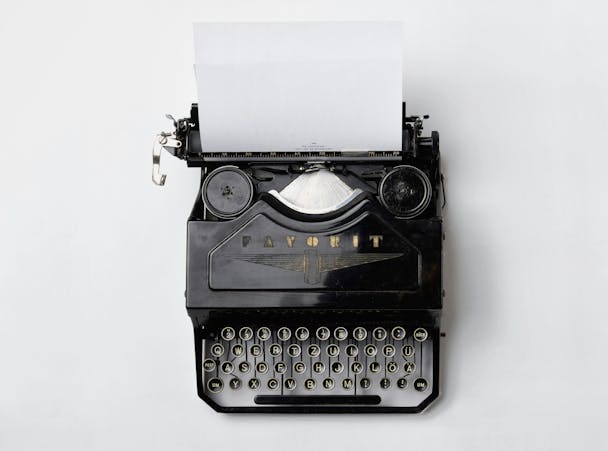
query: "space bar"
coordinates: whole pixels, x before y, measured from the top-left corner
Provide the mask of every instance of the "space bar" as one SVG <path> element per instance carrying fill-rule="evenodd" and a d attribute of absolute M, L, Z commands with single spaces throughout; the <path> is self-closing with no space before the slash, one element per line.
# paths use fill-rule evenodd
<path fill-rule="evenodd" d="M 359 396 L 347 395 L 342 396 L 338 395 L 330 396 L 316 396 L 312 395 L 308 396 L 303 395 L 299 396 L 294 395 L 290 396 L 272 395 L 259 395 L 254 398 L 255 404 L 266 405 L 272 404 L 279 405 L 319 405 L 348 404 L 359 404 L 372 405 L 379 404 L 381 400 L 380 396 L 374 395 L 363 395 Z"/>

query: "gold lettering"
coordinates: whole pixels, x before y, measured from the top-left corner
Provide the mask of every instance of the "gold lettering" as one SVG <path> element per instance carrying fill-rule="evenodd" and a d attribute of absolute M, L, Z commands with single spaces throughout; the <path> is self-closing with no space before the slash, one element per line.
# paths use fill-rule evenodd
<path fill-rule="evenodd" d="M 306 242 L 309 247 L 317 247 L 318 245 L 318 238 L 314 236 L 309 236 L 308 238 L 307 236 Z"/>
<path fill-rule="evenodd" d="M 354 248 L 358 248 L 359 244 L 359 238 L 358 234 L 354 234 L 352 240 L 353 246 Z"/>
<path fill-rule="evenodd" d="M 294 244 L 296 237 L 294 236 L 286 236 L 286 239 L 288 247 L 292 248 Z"/>
<path fill-rule="evenodd" d="M 336 235 L 332 235 L 334 236 L 330 236 L 330 245 L 333 249 L 334 248 L 340 247 L 340 236 Z"/>
<path fill-rule="evenodd" d="M 371 235 L 370 234 L 369 239 L 372 243 L 372 247 L 375 248 L 381 247 L 380 246 L 380 244 L 383 238 L 383 236 L 381 235 Z"/>
<path fill-rule="evenodd" d="M 271 236 L 266 236 L 265 238 L 264 247 L 271 248 L 269 247 L 274 247 L 273 241 Z"/>

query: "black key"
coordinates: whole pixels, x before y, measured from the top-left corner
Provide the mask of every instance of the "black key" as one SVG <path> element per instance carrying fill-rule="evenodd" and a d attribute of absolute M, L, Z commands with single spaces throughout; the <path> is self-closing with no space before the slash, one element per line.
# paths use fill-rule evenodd
<path fill-rule="evenodd" d="M 405 362 L 404 366 L 404 370 L 406 374 L 412 374 L 415 370 L 416 366 L 414 362 Z"/>
<path fill-rule="evenodd" d="M 369 389 L 371 385 L 371 382 L 369 378 L 363 378 L 360 380 L 360 384 L 361 388 L 365 389 Z"/>
<path fill-rule="evenodd" d="M 239 334 L 239 335 L 241 339 L 246 341 L 249 340 L 253 337 L 253 330 L 249 327 L 244 327 L 240 329 Z"/>
<path fill-rule="evenodd" d="M 335 357 L 339 355 L 339 352 L 340 350 L 338 346 L 334 344 L 330 344 L 332 345 L 327 346 L 326 352 L 329 357 Z"/>
<path fill-rule="evenodd" d="M 309 330 L 305 327 L 300 327 L 296 329 L 295 334 L 296 338 L 300 341 L 304 341 L 308 339 L 309 335 Z"/>
<path fill-rule="evenodd" d="M 318 339 L 323 341 L 327 340 L 330 336 L 331 334 L 328 328 L 323 326 L 324 327 L 319 327 L 316 332 L 316 335 Z"/>
<path fill-rule="evenodd" d="M 255 378 L 253 378 L 249 380 L 248 385 L 250 389 L 255 390 L 259 389 L 260 385 L 260 383 L 259 379 Z"/>
<path fill-rule="evenodd" d="M 405 329 L 401 326 L 397 326 L 392 329 L 391 333 L 392 337 L 396 340 L 402 340 L 406 335 Z"/>
<path fill-rule="evenodd" d="M 221 363 L 221 369 L 224 374 L 230 374 L 232 373 L 234 369 L 234 365 L 230 362 L 228 361 Z"/>
<path fill-rule="evenodd" d="M 391 384 L 389 379 L 388 378 L 384 378 L 380 380 L 380 387 L 383 389 L 387 389 L 389 388 Z"/>
<path fill-rule="evenodd" d="M 382 327 L 378 327 L 374 329 L 372 333 L 373 337 L 378 341 L 382 341 L 386 339 L 387 334 L 386 330 Z"/>
<path fill-rule="evenodd" d="M 239 368 L 240 372 L 244 373 L 248 373 L 250 370 L 250 365 L 248 362 L 244 361 L 239 364 Z"/>
<path fill-rule="evenodd" d="M 356 374 L 360 374 L 362 372 L 363 368 L 363 366 L 361 362 L 356 361 L 351 364 L 351 371 Z"/>
<path fill-rule="evenodd" d="M 277 334 L 278 338 L 282 341 L 286 341 L 290 339 L 291 335 L 291 331 L 289 328 L 285 327 L 280 327 L 282 328 L 278 329 Z"/>
<path fill-rule="evenodd" d="M 345 390 L 349 390 L 353 388 L 354 383 L 352 379 L 348 378 L 345 378 L 342 382 L 342 386 Z"/>
<path fill-rule="evenodd" d="M 221 379 L 217 378 L 213 378 L 208 381 L 207 386 L 210 392 L 216 393 L 220 392 L 223 388 L 223 382 Z"/>
<path fill-rule="evenodd" d="M 397 384 L 398 388 L 403 389 L 405 389 L 407 386 L 407 380 L 404 378 L 400 378 L 397 380 Z"/>
<path fill-rule="evenodd" d="M 210 359 L 206 359 L 203 363 L 203 367 L 206 372 L 210 372 L 215 370 L 216 366 L 216 362 L 214 360 Z"/>
<path fill-rule="evenodd" d="M 318 361 L 313 363 L 313 371 L 316 373 L 321 373 L 324 371 L 325 367 L 323 363 Z"/>
<path fill-rule="evenodd" d="M 379 363 L 379 362 L 374 361 L 369 364 L 369 368 L 372 373 L 376 373 L 380 372 L 381 366 Z"/>
<path fill-rule="evenodd" d="M 329 390 L 333 389 L 334 385 L 334 380 L 330 378 L 325 378 L 322 383 L 323 387 L 327 390 Z"/>
<path fill-rule="evenodd" d="M 304 386 L 307 390 L 311 390 L 315 389 L 316 385 L 316 381 L 313 379 L 306 379 L 304 382 Z"/>
<path fill-rule="evenodd" d="M 414 387 L 417 391 L 421 392 L 425 391 L 428 387 L 428 382 L 423 378 L 419 378 L 414 381 Z"/>
<path fill-rule="evenodd" d="M 275 371 L 278 373 L 283 374 L 286 372 L 287 368 L 286 364 L 283 362 L 277 362 L 275 365 Z"/>
<path fill-rule="evenodd" d="M 297 385 L 296 380 L 292 378 L 289 378 L 285 380 L 284 385 L 287 390 L 293 390 L 295 389 Z"/>
<path fill-rule="evenodd" d="M 389 362 L 388 362 L 386 366 L 389 373 L 394 373 L 398 371 L 399 367 L 399 365 L 393 361 Z"/>
<path fill-rule="evenodd" d="M 301 396 L 295 395 L 290 396 L 272 395 L 259 395 L 254 398 L 254 403 L 262 405 L 308 405 L 321 404 L 325 405 L 334 404 L 350 404 L 375 405 L 381 402 L 380 396 L 374 395 L 363 395 L 359 396 L 347 395 L 335 395 L 331 396 L 323 395 L 305 395 Z"/>
<path fill-rule="evenodd" d="M 331 366 L 333 374 L 334 373 L 339 374 L 343 371 L 344 367 L 344 366 L 341 362 L 337 361 L 335 362 L 333 362 Z"/>
<path fill-rule="evenodd" d="M 231 389 L 235 390 L 240 388 L 241 386 L 241 380 L 237 378 L 232 378 L 229 384 L 229 385 Z"/>
<path fill-rule="evenodd" d="M 277 356 L 281 355 L 282 351 L 282 349 L 281 345 L 277 344 L 271 344 L 269 348 L 269 351 L 271 355 L 276 357 Z"/>
<path fill-rule="evenodd" d="M 221 332 L 221 336 L 224 340 L 228 341 L 232 340 L 235 336 L 235 330 L 231 327 L 224 327 Z"/>
<path fill-rule="evenodd" d="M 217 343 L 211 346 L 211 354 L 215 356 L 216 357 L 221 357 L 224 353 L 224 348 L 221 344 Z"/>
<path fill-rule="evenodd" d="M 337 327 L 334 331 L 334 336 L 338 341 L 342 341 L 346 339 L 348 336 L 348 331 L 343 327 Z"/>
<path fill-rule="evenodd" d="M 358 327 L 354 329 L 353 333 L 353 337 L 358 341 L 364 341 L 367 336 L 367 332 L 365 328 L 361 327 Z"/>
<path fill-rule="evenodd" d="M 415 349 L 412 345 L 404 345 L 402 349 L 402 353 L 404 357 L 410 357 L 414 355 Z"/>
<path fill-rule="evenodd" d="M 232 348 L 232 354 L 237 357 L 239 357 L 244 353 L 244 349 L 242 345 L 239 344 L 235 344 Z"/>
<path fill-rule="evenodd" d="M 423 328 L 418 328 L 414 331 L 413 335 L 416 340 L 420 342 L 421 342 L 425 341 L 428 337 L 428 332 Z"/>
<path fill-rule="evenodd" d="M 268 368 L 268 364 L 265 362 L 260 362 L 256 365 L 256 369 L 258 373 L 264 374 L 267 372 Z"/>
<path fill-rule="evenodd" d="M 272 390 L 276 390 L 279 386 L 279 383 L 277 379 L 273 378 L 272 378 L 268 380 L 267 384 L 268 388 Z"/>
<path fill-rule="evenodd" d="M 258 338 L 262 341 L 265 341 L 269 339 L 271 335 L 271 332 L 269 328 L 267 327 L 262 327 L 258 329 L 257 334 Z"/>
<path fill-rule="evenodd" d="M 301 374 L 305 372 L 306 371 L 306 367 L 304 363 L 301 361 L 295 362 L 293 367 L 295 372 L 299 374 Z"/>

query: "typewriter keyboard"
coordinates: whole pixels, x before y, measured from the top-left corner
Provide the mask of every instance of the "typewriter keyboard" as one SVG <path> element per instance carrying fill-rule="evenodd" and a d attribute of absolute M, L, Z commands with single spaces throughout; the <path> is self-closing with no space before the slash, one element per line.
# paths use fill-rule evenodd
<path fill-rule="evenodd" d="M 221 407 L 267 407 L 292 405 L 307 406 L 352 406 L 416 408 L 433 393 L 433 331 L 427 328 L 396 325 L 391 327 L 329 326 L 271 328 L 267 327 L 227 326 L 209 334 L 202 342 L 201 371 L 201 384 L 204 394 Z"/>

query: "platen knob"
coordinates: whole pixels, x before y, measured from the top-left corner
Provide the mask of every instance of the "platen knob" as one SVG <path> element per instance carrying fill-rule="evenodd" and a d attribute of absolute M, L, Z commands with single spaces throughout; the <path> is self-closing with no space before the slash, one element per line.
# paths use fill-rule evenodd
<path fill-rule="evenodd" d="M 251 202 L 253 197 L 253 185 L 249 176 L 236 166 L 223 166 L 211 172 L 205 179 L 202 188 L 202 199 L 207 209 L 216 216 L 225 219 L 234 217 L 245 211 Z"/>
<path fill-rule="evenodd" d="M 397 217 L 407 219 L 413 218 L 421 214 L 428 206 L 431 200 L 432 186 L 426 174 L 418 168 L 411 166 L 404 165 L 396 167 L 387 174 L 382 180 L 379 186 L 379 196 L 381 201 L 385 208 Z"/>

